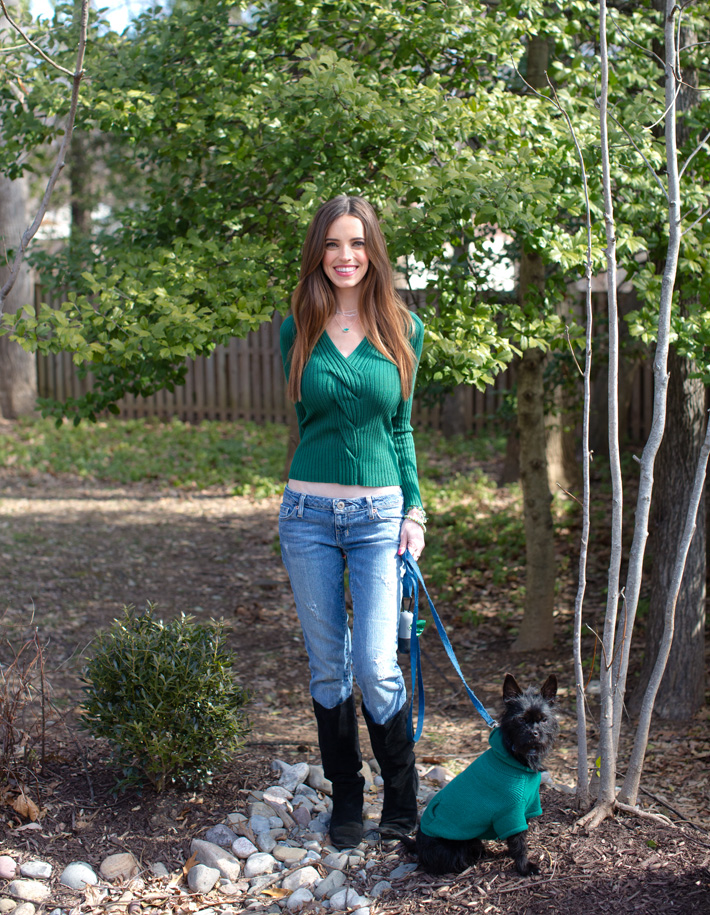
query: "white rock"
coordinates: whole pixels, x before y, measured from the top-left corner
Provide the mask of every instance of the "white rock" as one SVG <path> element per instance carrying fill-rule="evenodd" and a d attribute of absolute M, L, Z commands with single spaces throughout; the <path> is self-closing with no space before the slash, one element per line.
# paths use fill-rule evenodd
<path fill-rule="evenodd" d="M 259 894 L 263 887 L 274 885 L 275 880 L 274 876 L 266 874 L 260 875 L 253 878 L 249 881 L 249 886 L 248 895 L 252 895 Z"/>
<path fill-rule="evenodd" d="M 216 868 L 211 867 L 199 863 L 192 866 L 187 875 L 187 880 L 189 888 L 196 893 L 209 893 L 218 882 L 220 875 L 220 871 Z"/>
<path fill-rule="evenodd" d="M 34 904 L 30 902 L 24 902 L 12 910 L 12 915 L 35 915 L 36 909 Z"/>
<path fill-rule="evenodd" d="M 125 880 L 129 880 L 137 874 L 139 870 L 139 865 L 134 856 L 130 853 L 119 853 L 109 856 L 101 862 L 99 871 L 101 876 L 108 881 L 112 881 L 118 879 Z"/>
<path fill-rule="evenodd" d="M 290 867 L 300 862 L 306 856 L 306 852 L 303 848 L 277 844 L 272 851 L 273 857 L 282 862 L 287 866 Z"/>
<path fill-rule="evenodd" d="M 298 794 L 294 796 L 291 806 L 293 812 L 300 807 L 307 809 L 310 812 L 314 807 L 316 803 L 313 799 L 306 795 L 300 795 Z"/>
<path fill-rule="evenodd" d="M 315 791 L 319 791 L 328 795 L 332 795 L 332 783 L 324 775 L 323 766 L 311 765 L 307 781 L 307 785 Z"/>
<path fill-rule="evenodd" d="M 48 879 L 52 874 L 52 866 L 47 862 L 36 860 L 23 863 L 20 867 L 20 872 L 23 877 L 31 878 Z"/>
<path fill-rule="evenodd" d="M 310 823 L 312 818 L 311 813 L 307 807 L 304 804 L 303 806 L 299 806 L 294 809 L 292 817 L 293 821 L 298 825 L 302 827 L 307 827 Z"/>
<path fill-rule="evenodd" d="M 0 897 L 0 915 L 7 915 L 7 913 L 14 911 L 17 907 L 16 901 L 7 897 Z M 61 915 L 61 912 L 58 914 Z"/>
<path fill-rule="evenodd" d="M 263 833 L 271 831 L 271 824 L 269 819 L 261 815 L 255 815 L 250 817 L 248 824 L 254 835 L 258 836 Z"/>
<path fill-rule="evenodd" d="M 40 903 L 47 900 L 51 894 L 51 890 L 47 885 L 34 880 L 26 879 L 15 879 L 7 887 L 7 891 L 14 897 L 23 901 Z"/>
<path fill-rule="evenodd" d="M 154 876 L 159 877 L 168 877 L 169 873 L 168 869 L 163 862 L 156 862 L 149 867 Z"/>
<path fill-rule="evenodd" d="M 305 762 L 292 765 L 283 764 L 282 772 L 278 782 L 280 786 L 285 788 L 290 791 L 295 791 L 297 787 L 308 779 L 310 771 L 310 766 Z"/>
<path fill-rule="evenodd" d="M 377 882 L 369 892 L 369 895 L 373 898 L 377 898 L 384 893 L 392 889 L 392 885 L 388 881 L 383 879 Z"/>
<path fill-rule="evenodd" d="M 345 884 L 346 880 L 345 874 L 341 871 L 335 870 L 317 884 L 315 890 L 315 896 L 319 899 L 323 899 L 333 895 L 336 892 Z"/>
<path fill-rule="evenodd" d="M 291 816 L 289 811 L 293 811 L 293 807 L 289 804 L 283 803 L 273 800 L 270 805 L 280 822 L 273 824 L 278 827 L 278 826 L 282 825 L 288 829 L 290 829 L 295 825 L 295 821 Z"/>
<path fill-rule="evenodd" d="M 237 824 L 245 824 L 248 818 L 243 814 L 239 812 L 231 813 L 226 817 L 228 827 L 229 826 L 233 826 Z"/>
<path fill-rule="evenodd" d="M 230 848 L 236 836 L 232 829 L 223 824 L 219 824 L 208 829 L 205 835 L 204 840 L 225 848 Z"/>
<path fill-rule="evenodd" d="M 268 804 L 274 801 L 281 803 L 285 801 L 290 801 L 293 797 L 293 792 L 280 785 L 275 785 L 270 787 L 264 792 L 263 797 L 264 802 Z"/>
<path fill-rule="evenodd" d="M 234 855 L 217 845 L 198 839 L 193 839 L 191 845 L 191 853 L 196 855 L 196 862 L 216 869 L 231 882 L 239 878 L 241 868 L 240 863 Z"/>
<path fill-rule="evenodd" d="M 301 912 L 305 906 L 309 905 L 314 900 L 314 896 L 307 887 L 300 887 L 293 892 L 288 898 L 286 904 L 286 908 L 291 912 Z"/>
<path fill-rule="evenodd" d="M 409 874 L 417 868 L 417 862 L 409 862 L 398 865 L 389 875 L 390 879 L 399 879 Z"/>
<path fill-rule="evenodd" d="M 60 877 L 60 883 L 74 889 L 84 889 L 86 885 L 96 885 L 98 882 L 98 877 L 90 866 L 85 862 L 76 861 L 71 863 L 65 868 Z"/>
<path fill-rule="evenodd" d="M 297 797 L 302 796 L 307 798 L 314 802 L 318 802 L 319 798 L 317 792 L 307 784 L 300 784 L 296 789 L 294 793 L 294 801 Z M 310 770 L 316 769 L 320 767 L 312 766 Z"/>
<path fill-rule="evenodd" d="M 321 877 L 317 870 L 311 866 L 306 866 L 295 871 L 287 875 L 284 879 L 282 883 L 283 888 L 289 890 L 295 890 L 301 887 L 310 887 L 314 886 L 321 881 Z"/>
<path fill-rule="evenodd" d="M 336 853 L 332 853 L 323 858 L 323 864 L 329 868 L 334 868 L 342 871 L 348 865 L 348 854 L 337 852 Z"/>
<path fill-rule="evenodd" d="M 266 853 L 257 852 L 249 857 L 244 865 L 244 876 L 250 878 L 272 873 L 277 869 L 278 863 L 276 859 L 271 855 Z"/>
<path fill-rule="evenodd" d="M 276 838 L 270 831 L 256 835 L 256 841 L 259 851 L 266 853 L 270 853 L 278 842 Z"/>
<path fill-rule="evenodd" d="M 349 909 L 361 906 L 363 903 L 367 903 L 367 899 L 359 895 L 356 890 L 349 888 L 343 888 L 330 897 L 330 905 L 332 910 L 345 909 Z"/>
<path fill-rule="evenodd" d="M 454 774 L 446 768 L 442 766 L 435 766 L 425 772 L 423 777 L 442 786 L 453 780 Z"/>
<path fill-rule="evenodd" d="M 248 839 L 245 837 L 238 837 L 232 842 L 231 849 L 233 853 L 237 858 L 246 859 L 258 851 L 257 847 Z"/>
<path fill-rule="evenodd" d="M 365 783 L 364 790 L 367 792 L 373 783 L 374 775 L 368 763 L 363 761 L 362 766 L 360 772 L 365 779 Z"/>
<path fill-rule="evenodd" d="M 262 800 L 253 800 L 249 802 L 247 809 L 250 817 L 259 816 L 269 819 L 275 814 L 273 807 Z"/>
<path fill-rule="evenodd" d="M 0 855 L 0 879 L 13 879 L 17 872 L 17 865 L 13 858 L 7 855 Z"/>

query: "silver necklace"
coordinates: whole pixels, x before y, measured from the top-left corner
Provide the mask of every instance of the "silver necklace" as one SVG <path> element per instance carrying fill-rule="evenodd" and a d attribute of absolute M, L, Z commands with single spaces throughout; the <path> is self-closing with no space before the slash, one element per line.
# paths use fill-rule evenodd
<path fill-rule="evenodd" d="M 340 328 L 342 333 L 346 334 L 350 331 L 351 327 L 350 326 L 344 327 L 340 322 L 337 316 L 339 314 L 346 316 L 355 316 L 351 322 L 348 322 L 348 324 L 352 324 L 356 323 L 359 319 L 359 315 L 357 311 L 351 312 L 339 312 L 336 310 L 334 317 L 337 323 Z"/>

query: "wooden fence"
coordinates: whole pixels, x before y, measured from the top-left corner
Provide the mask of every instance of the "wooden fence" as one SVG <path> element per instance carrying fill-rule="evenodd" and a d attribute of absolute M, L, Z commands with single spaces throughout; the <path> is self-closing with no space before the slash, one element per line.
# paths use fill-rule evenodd
<path fill-rule="evenodd" d="M 228 345 L 217 347 L 211 356 L 188 361 L 185 385 L 172 392 L 162 391 L 146 399 L 127 396 L 118 402 L 121 418 L 157 417 L 163 419 L 176 417 L 194 424 L 206 419 L 228 421 L 243 420 L 286 423 L 292 406 L 287 399 L 279 346 L 280 315 L 276 314 L 271 323 L 266 323 L 243 339 L 232 339 Z M 413 422 L 417 425 L 440 429 L 446 433 L 478 431 L 493 421 L 513 380 L 510 370 L 499 375 L 492 386 L 481 392 L 470 386 L 462 386 L 433 404 L 415 396 Z M 83 395 L 91 387 L 91 377 L 80 380 L 70 354 L 61 353 L 38 357 L 38 387 L 40 395 L 62 400 Z M 636 373 L 628 415 L 628 433 L 632 441 L 641 441 L 648 430 L 652 397 L 652 377 L 649 368 Z"/>

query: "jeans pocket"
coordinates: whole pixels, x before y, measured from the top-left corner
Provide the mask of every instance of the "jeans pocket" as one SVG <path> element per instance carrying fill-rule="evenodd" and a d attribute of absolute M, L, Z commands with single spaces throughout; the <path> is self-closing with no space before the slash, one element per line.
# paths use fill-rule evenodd
<path fill-rule="evenodd" d="M 296 515 L 299 506 L 296 504 L 281 503 L 279 510 L 279 522 L 288 520 Z"/>
<path fill-rule="evenodd" d="M 401 508 L 397 506 L 388 506 L 384 507 L 374 507 L 372 521 L 401 522 L 403 518 L 403 512 Z"/>

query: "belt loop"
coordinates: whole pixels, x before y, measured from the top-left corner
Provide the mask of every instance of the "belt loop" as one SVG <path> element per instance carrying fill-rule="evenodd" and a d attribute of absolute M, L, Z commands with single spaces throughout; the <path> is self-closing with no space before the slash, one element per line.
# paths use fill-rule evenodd
<path fill-rule="evenodd" d="M 297 516 L 301 519 L 303 516 L 306 495 L 304 492 L 299 495 L 298 509 Z"/>
<path fill-rule="evenodd" d="M 373 507 L 372 496 L 367 495 L 366 499 L 368 507 L 369 519 L 373 520 L 375 516 L 375 511 Z"/>

